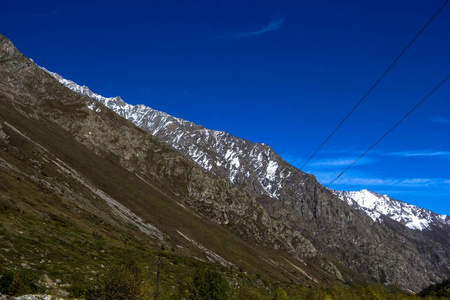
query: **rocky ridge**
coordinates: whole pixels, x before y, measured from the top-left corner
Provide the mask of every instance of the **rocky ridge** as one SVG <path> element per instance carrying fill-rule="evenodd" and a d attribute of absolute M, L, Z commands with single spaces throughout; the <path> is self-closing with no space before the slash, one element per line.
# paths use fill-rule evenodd
<path fill-rule="evenodd" d="M 46 70 L 61 83 L 72 90 L 96 100 L 139 127 L 148 131 L 153 135 L 159 137 L 170 145 L 184 153 L 202 167 L 216 175 L 228 178 L 233 183 L 240 186 L 245 181 L 244 187 L 249 185 L 251 190 L 260 194 L 265 194 L 278 199 L 281 194 L 281 183 L 285 177 L 289 177 L 293 171 L 279 169 L 282 159 L 268 145 L 255 143 L 235 137 L 225 132 L 207 129 L 202 126 L 170 115 L 161 111 L 156 110 L 144 105 L 131 105 L 122 100 L 120 96 L 107 98 L 92 92 L 87 86 L 81 86 L 70 80 L 65 79 L 56 73 Z M 245 167 L 252 164 L 253 168 Z"/>
<path fill-rule="evenodd" d="M 302 173 L 288 164 L 269 146 L 264 144 L 251 142 L 231 135 L 225 132 L 207 129 L 202 126 L 170 115 L 164 112 L 156 110 L 144 105 L 130 105 L 119 97 L 104 97 L 91 91 L 87 86 L 81 86 L 70 80 L 65 79 L 58 74 L 44 69 L 64 85 L 76 92 L 94 99 L 111 109 L 137 126 L 148 131 L 184 153 L 202 167 L 216 175 L 228 178 L 234 184 L 245 187 L 250 191 L 277 199 L 286 197 L 286 182 L 290 182 L 292 178 Z M 442 228 L 448 228 L 450 221 L 449 217 L 445 215 L 440 215 L 422 208 L 393 199 L 386 195 L 381 195 L 365 190 L 357 192 L 333 191 L 340 199 L 346 202 L 351 206 L 363 210 L 373 221 L 381 221 L 380 215 L 384 215 L 403 224 L 409 228 L 419 230 L 429 228 L 431 223 Z"/>

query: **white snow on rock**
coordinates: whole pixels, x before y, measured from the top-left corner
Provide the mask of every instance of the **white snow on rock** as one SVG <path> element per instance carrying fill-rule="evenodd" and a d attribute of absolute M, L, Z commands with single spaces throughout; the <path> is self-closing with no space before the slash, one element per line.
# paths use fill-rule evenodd
<path fill-rule="evenodd" d="M 278 168 L 278 164 L 274 161 L 270 161 L 267 168 L 267 177 L 270 180 L 274 180 L 276 176 L 276 172 Z"/>
<path fill-rule="evenodd" d="M 243 178 L 256 177 L 258 185 L 255 189 L 275 198 L 279 198 L 282 181 L 286 174 L 293 175 L 289 170 L 280 170 L 279 165 L 276 160 L 281 158 L 268 146 L 264 144 L 253 143 L 233 136 L 225 132 L 210 130 L 196 124 L 167 114 L 143 105 L 129 105 L 119 97 L 104 97 L 92 92 L 87 86 L 81 86 L 70 80 L 65 79 L 56 73 L 43 69 L 68 88 L 80 94 L 91 98 L 111 109 L 121 116 L 127 119 L 139 127 L 160 138 L 185 154 L 204 169 L 217 175 L 226 172 L 226 176 L 232 183 L 237 184 Z M 97 113 L 101 108 L 91 103 L 87 106 Z M 254 167 L 253 170 L 246 169 L 243 162 Z"/>
<path fill-rule="evenodd" d="M 423 230 L 430 227 L 431 224 L 441 227 L 441 226 L 450 225 L 450 218 L 445 215 L 439 215 L 431 211 L 409 204 L 391 198 L 387 195 L 381 195 L 371 191 L 364 189 L 360 191 L 333 191 L 340 199 L 346 202 L 351 206 L 364 211 L 373 221 L 382 222 L 382 215 L 386 216 L 405 225 L 410 228 L 416 230 Z"/>

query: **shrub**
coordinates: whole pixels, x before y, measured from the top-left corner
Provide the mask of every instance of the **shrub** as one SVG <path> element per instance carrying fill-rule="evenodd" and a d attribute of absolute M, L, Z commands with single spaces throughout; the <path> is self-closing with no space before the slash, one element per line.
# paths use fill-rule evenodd
<path fill-rule="evenodd" d="M 113 267 L 107 271 L 101 282 L 103 298 L 108 299 L 142 299 L 141 295 L 144 277 L 143 271 L 140 265 L 139 265 L 134 261 L 129 261 Z"/>
<path fill-rule="evenodd" d="M 223 278 L 221 274 L 215 270 L 210 268 L 200 268 L 202 269 L 197 269 L 194 275 L 191 279 L 188 284 L 187 291 L 187 295 L 188 299 L 195 299 L 214 300 L 227 299 L 229 287 L 227 282 Z"/>
<path fill-rule="evenodd" d="M 101 299 L 108 300 L 112 299 L 119 300 L 124 299 L 129 300 L 154 299 L 156 296 L 156 292 L 154 287 L 148 279 L 141 264 L 133 260 L 124 261 L 109 268 L 104 275 L 91 282 L 86 283 L 79 274 L 74 274 L 72 277 L 73 284 L 68 290 L 72 298 L 84 298 L 87 300 L 97 300 Z M 158 296 L 158 300 L 163 298 Z"/>
<path fill-rule="evenodd" d="M 3 294 L 8 294 L 9 296 L 9 290 L 14 278 L 14 276 L 13 272 L 9 271 L 4 271 L 6 272 L 3 272 L 1 277 L 0 278 L 0 293 Z"/>
<path fill-rule="evenodd" d="M 262 300 L 263 298 L 259 291 L 255 290 L 248 286 L 243 286 L 236 290 L 231 298 L 233 300 Z"/>
<path fill-rule="evenodd" d="M 274 299 L 277 300 L 288 300 L 288 296 L 286 292 L 283 288 L 279 287 L 278 287 L 275 292 L 275 296 Z"/>
<path fill-rule="evenodd" d="M 24 269 L 19 271 L 4 271 L 0 279 L 0 293 L 12 296 L 27 294 L 33 293 L 39 291 L 36 284 L 38 280 L 38 276 L 27 269 Z"/>

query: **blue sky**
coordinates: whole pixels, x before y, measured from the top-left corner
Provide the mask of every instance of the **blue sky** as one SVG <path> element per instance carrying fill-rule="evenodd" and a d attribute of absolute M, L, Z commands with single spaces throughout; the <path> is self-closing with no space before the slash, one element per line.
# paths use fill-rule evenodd
<path fill-rule="evenodd" d="M 361 1 L 200 1 L 38 1 L 18 1 L 2 0 L 0 4 L 0 32 L 12 40 L 21 51 L 40 65 L 80 84 L 89 86 L 94 92 L 107 96 L 119 95 L 131 104 L 141 103 L 185 119 L 253 141 L 269 144 L 289 162 L 299 168 L 444 2 L 435 0 Z M 450 214 L 450 86 L 448 82 L 364 158 L 330 187 L 345 190 L 370 189 L 441 213 Z M 450 3 L 436 18 L 377 87 L 304 170 L 313 173 L 325 185 L 365 150 L 450 73 Z"/>

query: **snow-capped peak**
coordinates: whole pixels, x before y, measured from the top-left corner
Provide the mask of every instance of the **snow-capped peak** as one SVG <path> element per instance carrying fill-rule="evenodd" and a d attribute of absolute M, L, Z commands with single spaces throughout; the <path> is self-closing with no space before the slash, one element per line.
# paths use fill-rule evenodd
<path fill-rule="evenodd" d="M 346 202 L 351 206 L 362 210 L 375 221 L 382 222 L 382 215 L 386 216 L 394 220 L 399 222 L 412 229 L 419 230 L 423 230 L 430 227 L 431 224 L 438 226 L 445 224 L 450 225 L 450 218 L 445 215 L 439 215 L 431 211 L 409 204 L 391 198 L 387 195 L 381 195 L 371 191 L 364 189 L 359 191 L 333 191 L 340 199 Z"/>

